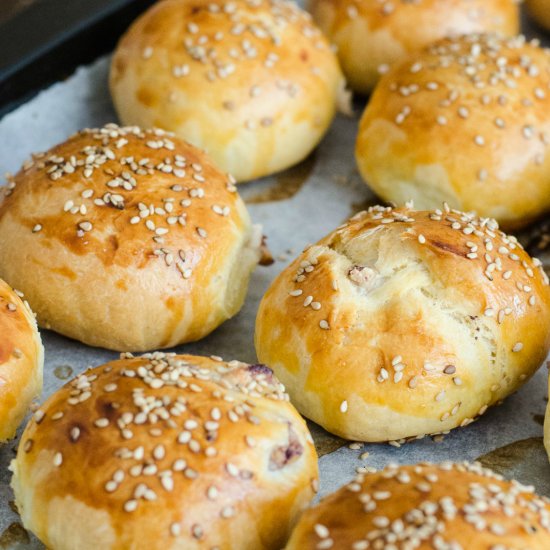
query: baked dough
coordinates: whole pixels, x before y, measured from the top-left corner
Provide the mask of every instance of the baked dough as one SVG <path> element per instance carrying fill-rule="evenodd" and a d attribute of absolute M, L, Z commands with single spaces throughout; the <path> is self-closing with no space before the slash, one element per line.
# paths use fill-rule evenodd
<path fill-rule="evenodd" d="M 25 527 L 33 531 L 46 546 L 58 550 L 116 550 L 124 548 L 158 550 L 236 549 L 243 550 L 281 549 L 299 515 L 314 495 L 318 474 L 316 451 L 304 421 L 290 404 L 282 386 L 267 367 L 212 358 L 156 353 L 137 358 L 129 357 L 86 371 L 50 397 L 29 422 L 12 465 L 15 499 Z"/>
<path fill-rule="evenodd" d="M 484 32 L 498 32 L 511 37 L 519 32 L 519 12 L 517 0 L 309 0 L 310 9 L 316 22 L 338 49 L 338 55 L 346 77 L 351 87 L 359 93 L 367 93 L 372 90 L 382 74 L 409 54 L 445 37 Z"/>
<path fill-rule="evenodd" d="M 538 24 L 547 30 L 550 30 L 550 0 L 526 0 L 526 3 L 529 13 Z"/>
<path fill-rule="evenodd" d="M 123 123 L 146 127 L 157 126 L 174 132 L 191 143 L 206 150 L 220 168 L 233 174 L 239 182 L 261 177 L 294 165 L 306 157 L 323 137 L 331 122 L 345 85 L 336 56 L 308 14 L 293 3 L 278 0 L 165 0 L 155 4 L 131 26 L 118 45 L 112 63 L 110 83 L 114 104 Z"/>
<path fill-rule="evenodd" d="M 499 231 L 497 222 L 446 208 L 434 211 L 374 207 L 358 215 L 301 254 L 274 282 L 261 301 L 256 324 L 256 348 L 260 361 L 270 366 L 285 386 L 299 411 L 331 432 L 347 439 L 372 442 L 402 439 L 441 432 L 466 425 L 521 386 L 535 372 L 547 356 L 550 345 L 550 292 L 547 278 L 538 261 L 531 259 L 514 238 Z"/>
<path fill-rule="evenodd" d="M 526 224 L 550 209 L 550 53 L 522 36 L 507 40 L 487 35 L 471 35 L 452 40 L 443 40 L 397 65 L 383 77 L 361 119 L 356 148 L 356 156 L 360 172 L 367 183 L 383 200 L 401 204 L 412 198 L 418 208 L 435 208 L 444 201 L 461 210 L 475 210 L 480 216 L 495 217 L 505 228 L 515 228 Z"/>
<path fill-rule="evenodd" d="M 26 301 L 0 278 L 0 443 L 14 436 L 17 428 L 23 419 L 33 399 L 40 394 L 42 387 L 43 355 L 43 348 L 34 317 Z"/>
<path fill-rule="evenodd" d="M 516 549 L 545 550 L 550 547 L 550 505 L 548 499 L 537 495 L 532 487 L 523 485 L 516 481 L 508 481 L 477 464 L 462 464 L 443 463 L 439 465 L 424 464 L 404 466 L 392 465 L 377 473 L 359 476 L 345 487 L 324 499 L 320 504 L 303 515 L 285 550 L 349 549 L 353 550 L 382 549 L 414 549 L 421 550 L 444 549 L 493 550 Z"/>
<path fill-rule="evenodd" d="M 38 316 L 39 325 L 91 345 L 124 351 L 159 349 L 202 338 L 239 311 L 244 300 L 250 275 L 260 258 L 261 230 L 252 225 L 245 206 L 237 193 L 232 179 L 219 171 L 203 152 L 162 131 L 108 125 L 104 128 L 84 130 L 46 153 L 34 156 L 0 193 L 0 275 L 9 283 L 23 291 Z"/>

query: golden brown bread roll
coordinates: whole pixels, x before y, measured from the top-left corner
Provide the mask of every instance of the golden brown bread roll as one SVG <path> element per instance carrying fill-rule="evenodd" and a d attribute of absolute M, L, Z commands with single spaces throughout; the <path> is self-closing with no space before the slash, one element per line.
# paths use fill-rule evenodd
<path fill-rule="evenodd" d="M 550 460 L 550 401 L 549 401 L 546 408 L 544 424 L 544 445 Z M 550 396 L 550 376 L 548 385 L 549 391 Z"/>
<path fill-rule="evenodd" d="M 310 9 L 316 22 L 338 49 L 338 55 L 346 77 L 353 90 L 362 93 L 369 93 L 380 78 L 380 74 L 386 72 L 390 66 L 401 60 L 409 54 L 435 41 L 446 37 L 479 32 L 496 32 L 512 36 L 519 32 L 519 12 L 516 0 L 310 0 Z"/>
<path fill-rule="evenodd" d="M 446 208 L 434 211 L 375 207 L 360 214 L 304 252 L 280 274 L 261 301 L 256 326 L 256 347 L 260 361 L 269 365 L 284 384 L 299 411 L 329 431 L 349 439 L 364 441 L 385 441 L 435 433 L 466 425 L 522 385 L 539 368 L 550 347 L 550 289 L 539 262 L 531 259 L 514 238 L 501 233 L 496 222 Z"/>
<path fill-rule="evenodd" d="M 356 148 L 356 156 L 360 172 L 367 183 L 384 200 L 402 204 L 411 198 L 419 208 L 435 208 L 444 201 L 461 210 L 475 210 L 479 215 L 493 217 L 507 227 L 522 226 L 550 208 L 550 54 L 533 42 L 526 42 L 522 36 L 507 40 L 487 35 L 471 35 L 452 40 L 443 40 L 397 65 L 380 81 L 361 119 Z"/>
<path fill-rule="evenodd" d="M 550 0 L 526 0 L 527 7 L 530 14 L 537 23 L 545 29 L 550 30 Z"/>
<path fill-rule="evenodd" d="M 32 400 L 40 394 L 42 388 L 43 348 L 34 316 L 26 302 L 0 278 L 0 443 L 14 436 L 17 428 L 23 419 Z"/>
<path fill-rule="evenodd" d="M 143 131 L 135 127 L 121 128 L 109 125 L 101 129 L 85 130 L 47 152 L 36 156 L 9 182 L 0 205 L 0 277 L 23 291 L 38 316 L 39 324 L 90 345 L 122 350 L 146 350 L 171 346 L 203 337 L 239 311 L 244 300 L 250 275 L 260 256 L 261 233 L 251 223 L 246 208 L 230 178 L 218 170 L 201 151 L 160 130 Z"/>
<path fill-rule="evenodd" d="M 25 527 L 33 531 L 45 545 L 56 550 L 164 549 L 274 550 L 283 547 L 298 516 L 314 495 L 318 473 L 316 455 L 310 434 L 279 383 L 266 366 L 184 355 L 156 353 L 137 358 L 126 358 L 87 371 L 58 391 L 36 412 L 22 436 L 16 460 L 12 462 L 13 477 L 12 484 Z"/>
<path fill-rule="evenodd" d="M 305 513 L 294 531 L 286 550 L 371 550 L 462 550 L 511 550 L 515 549 L 546 550 L 550 547 L 550 500 L 536 494 L 532 486 L 525 486 L 514 480 L 508 481 L 477 464 L 447 462 L 439 465 L 425 464 L 403 466 L 391 465 L 377 474 L 361 475 Z"/>
<path fill-rule="evenodd" d="M 165 0 L 157 3 L 136 21 L 119 43 L 112 62 L 110 83 L 112 96 L 121 120 L 126 124 L 138 124 L 144 127 L 157 126 L 174 132 L 191 143 L 205 149 L 220 167 L 242 181 L 264 176 L 295 164 L 305 158 L 321 139 L 332 120 L 344 82 L 336 56 L 319 30 L 311 22 L 310 16 L 292 3 L 279 0 Z"/>

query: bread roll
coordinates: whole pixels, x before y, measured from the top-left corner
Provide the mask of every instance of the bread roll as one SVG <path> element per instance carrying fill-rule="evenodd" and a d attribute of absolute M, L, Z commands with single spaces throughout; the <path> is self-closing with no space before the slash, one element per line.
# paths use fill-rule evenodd
<path fill-rule="evenodd" d="M 443 40 L 397 65 L 382 79 L 361 119 L 356 149 L 359 170 L 367 183 L 384 200 L 402 204 L 411 198 L 419 208 L 435 208 L 444 201 L 461 210 L 475 210 L 479 215 L 493 217 L 508 228 L 524 225 L 550 208 L 550 54 L 534 42 L 526 42 L 522 36 L 507 40 L 487 35 L 471 35 L 452 40 Z"/>
<path fill-rule="evenodd" d="M 298 411 L 333 433 L 348 439 L 372 442 L 394 440 L 442 432 L 469 423 L 518 388 L 539 368 L 550 348 L 550 289 L 539 262 L 531 259 L 514 238 L 499 231 L 497 222 L 446 208 L 434 211 L 375 207 L 361 213 L 304 252 L 280 274 L 261 301 L 256 326 L 256 346 L 259 359 L 270 366 L 285 385 Z"/>
<path fill-rule="evenodd" d="M 544 445 L 550 460 L 550 400 L 547 404 L 546 409 L 544 423 Z M 549 378 L 548 384 L 549 392 L 550 396 L 550 376 Z M 547 362 L 546 366 L 550 369 L 550 362 Z"/>
<path fill-rule="evenodd" d="M 156 353 L 137 358 L 125 358 L 87 371 L 59 390 L 38 410 L 24 432 L 17 455 L 11 466 L 17 506 L 25 527 L 33 531 L 47 547 L 57 550 L 131 549 L 164 550 L 233 549 L 246 550 L 281 549 L 295 521 L 314 494 L 318 473 L 315 449 L 304 421 L 290 404 L 283 388 L 266 366 L 183 355 Z"/>
<path fill-rule="evenodd" d="M 382 74 L 409 54 L 435 41 L 446 37 L 479 32 L 496 32 L 512 36 L 519 32 L 519 12 L 516 0 L 310 0 L 310 9 L 316 22 L 338 49 L 339 58 L 346 77 L 351 87 L 359 93 L 367 93 L 372 90 Z"/>
<path fill-rule="evenodd" d="M 232 173 L 239 182 L 261 177 L 294 165 L 306 157 L 318 143 L 331 123 L 344 82 L 336 56 L 318 29 L 311 23 L 310 16 L 293 3 L 279 0 L 233 0 L 229 2 L 218 0 L 165 0 L 157 3 L 135 22 L 119 43 L 112 62 L 110 83 L 113 100 L 121 120 L 126 124 L 138 124 L 144 127 L 157 126 L 174 132 L 191 143 L 205 149 L 222 169 Z"/>
<path fill-rule="evenodd" d="M 0 442 L 4 442 L 15 435 L 16 430 L 25 415 L 32 400 L 40 394 L 42 388 L 43 348 L 34 317 L 27 303 L 22 301 L 19 295 L 0 279 Z"/>
<path fill-rule="evenodd" d="M 536 22 L 538 24 L 546 30 L 550 30 L 550 0 L 526 0 L 527 7 L 529 12 L 532 17 Z"/>
<path fill-rule="evenodd" d="M 84 130 L 46 153 L 36 156 L 9 182 L 0 205 L 0 276 L 24 292 L 38 316 L 39 324 L 90 345 L 119 350 L 147 350 L 172 346 L 203 337 L 239 311 L 244 300 L 250 275 L 260 256 L 261 233 L 252 226 L 246 208 L 230 178 L 219 171 L 201 151 L 160 130 L 143 131 L 136 127 L 121 128 L 109 125 L 100 129 Z"/>
<path fill-rule="evenodd" d="M 533 487 L 523 485 L 516 481 L 508 481 L 477 464 L 462 464 L 443 463 L 439 465 L 424 464 L 404 466 L 391 465 L 379 473 L 358 476 L 353 482 L 323 500 L 320 504 L 303 515 L 285 550 L 351 549 L 418 550 L 444 549 L 449 550 L 509 550 L 516 549 L 545 550 L 550 547 L 550 500 L 536 494 Z"/>

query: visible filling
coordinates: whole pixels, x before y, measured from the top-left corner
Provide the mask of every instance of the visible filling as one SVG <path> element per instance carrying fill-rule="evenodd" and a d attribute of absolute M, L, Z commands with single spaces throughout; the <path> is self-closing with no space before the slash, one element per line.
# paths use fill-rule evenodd
<path fill-rule="evenodd" d="M 368 267 L 356 265 L 349 270 L 348 275 L 349 279 L 357 285 L 368 290 L 372 285 L 376 276 L 376 272 L 372 269 Z"/>
<path fill-rule="evenodd" d="M 289 439 L 287 445 L 279 446 L 275 447 L 270 455 L 269 470 L 279 470 L 296 461 L 303 453 L 304 449 L 298 438 L 291 425 L 289 424 L 288 428 L 289 432 Z"/>

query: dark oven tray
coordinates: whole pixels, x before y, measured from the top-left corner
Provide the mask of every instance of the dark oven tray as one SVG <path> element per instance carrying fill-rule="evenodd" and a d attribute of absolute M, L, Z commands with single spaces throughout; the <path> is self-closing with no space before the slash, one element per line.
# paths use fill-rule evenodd
<path fill-rule="evenodd" d="M 26 101 L 41 89 L 70 75 L 77 66 L 90 62 L 99 56 L 112 51 L 118 39 L 136 16 L 152 4 L 155 0 L 0 0 L 0 117 L 20 104 Z"/>

